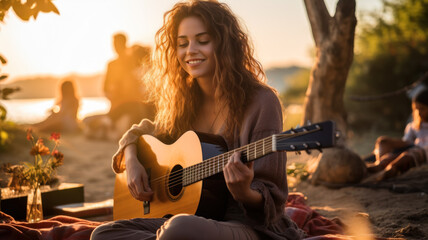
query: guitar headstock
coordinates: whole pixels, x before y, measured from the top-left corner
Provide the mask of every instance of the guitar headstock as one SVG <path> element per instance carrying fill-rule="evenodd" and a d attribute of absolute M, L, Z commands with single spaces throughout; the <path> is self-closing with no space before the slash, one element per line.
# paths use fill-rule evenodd
<path fill-rule="evenodd" d="M 308 152 L 312 149 L 316 149 L 320 151 L 324 148 L 333 147 L 336 143 L 336 129 L 334 121 L 326 121 L 306 126 L 293 129 L 293 128 L 280 134 L 275 134 L 276 144 L 276 150 L 283 151 L 306 151 Z"/>

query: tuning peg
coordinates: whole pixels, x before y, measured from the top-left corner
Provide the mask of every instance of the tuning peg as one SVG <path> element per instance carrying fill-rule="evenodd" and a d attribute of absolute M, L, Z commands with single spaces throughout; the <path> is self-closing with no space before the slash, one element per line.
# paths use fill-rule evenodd
<path fill-rule="evenodd" d="M 317 150 L 321 153 L 323 152 L 322 148 L 318 148 Z"/>
<path fill-rule="evenodd" d="M 302 146 L 307 149 L 309 147 L 308 144 L 304 143 L 303 142 Z"/>
<path fill-rule="evenodd" d="M 309 126 L 312 124 L 310 120 L 307 120 L 306 125 Z"/>
<path fill-rule="evenodd" d="M 337 140 L 338 139 L 341 138 L 341 134 L 342 135 L 340 131 L 339 130 L 335 132 L 335 136 Z"/>
<path fill-rule="evenodd" d="M 307 149 L 306 150 L 305 149 L 306 153 L 310 155 L 311 154 L 311 150 Z"/>
<path fill-rule="evenodd" d="M 301 155 L 301 152 L 299 151 L 294 152 L 297 154 L 295 155 Z"/>

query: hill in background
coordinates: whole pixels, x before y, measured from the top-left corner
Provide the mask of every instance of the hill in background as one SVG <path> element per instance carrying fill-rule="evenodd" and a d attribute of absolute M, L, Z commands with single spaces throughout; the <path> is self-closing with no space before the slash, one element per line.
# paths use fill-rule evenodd
<path fill-rule="evenodd" d="M 88 75 L 90 76 L 73 74 L 65 77 L 49 76 L 41 76 L 16 79 L 8 83 L 1 85 L 4 87 L 19 87 L 22 89 L 9 97 L 12 99 L 20 99 L 43 98 L 54 98 L 59 90 L 59 86 L 62 81 L 67 79 L 71 79 L 75 81 L 80 97 L 104 97 L 102 89 L 104 78 L 104 74 Z M 289 87 L 288 83 L 290 79 L 295 73 L 304 68 L 296 66 L 292 66 L 290 67 L 275 67 L 266 70 L 266 75 L 268 80 L 268 84 L 273 87 L 279 92 L 283 92 Z"/>
<path fill-rule="evenodd" d="M 74 74 L 66 77 L 46 76 L 41 76 L 16 79 L 10 82 L 2 85 L 5 87 L 19 87 L 21 90 L 15 93 L 10 96 L 11 99 L 20 99 L 43 98 L 52 98 L 56 97 L 58 90 L 59 92 L 60 83 L 65 80 L 70 79 L 74 81 L 76 85 L 78 92 L 79 96 L 84 97 L 103 97 L 102 86 L 104 78 L 104 74 L 90 75 L 89 76 L 83 75 L 78 75 Z"/>

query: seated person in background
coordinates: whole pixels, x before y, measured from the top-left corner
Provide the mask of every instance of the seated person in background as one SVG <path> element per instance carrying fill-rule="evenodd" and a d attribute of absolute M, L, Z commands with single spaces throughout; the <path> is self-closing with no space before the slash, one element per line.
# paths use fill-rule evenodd
<path fill-rule="evenodd" d="M 427 162 L 428 150 L 428 89 L 423 89 L 413 97 L 412 101 L 413 117 L 413 121 L 407 124 L 404 134 L 402 139 L 393 138 L 385 136 L 382 136 L 377 139 L 374 151 L 376 161 L 373 165 L 368 167 L 368 173 L 380 173 L 376 176 L 376 180 L 382 180 L 388 178 L 394 177 L 406 171 L 411 168 Z"/>
<path fill-rule="evenodd" d="M 136 45 L 134 45 L 128 49 L 128 64 L 130 68 L 126 76 L 116 87 L 116 91 L 121 100 L 117 100 L 118 106 L 112 107 L 107 115 L 111 122 L 110 131 L 117 130 L 117 139 L 134 124 L 139 123 L 144 118 L 154 120 L 155 112 L 154 105 L 150 103 L 146 102 L 148 92 L 141 79 L 150 67 L 149 60 L 151 51 L 151 47 Z"/>
<path fill-rule="evenodd" d="M 33 124 L 29 127 L 39 131 L 52 132 L 73 132 L 79 130 L 79 125 L 78 121 L 77 116 L 79 105 L 79 100 L 76 94 L 75 87 L 73 82 L 69 80 L 66 80 L 61 84 L 60 95 L 54 106 L 51 110 L 52 111 L 51 115 L 41 122 Z"/>
<path fill-rule="evenodd" d="M 153 120 L 155 113 L 154 105 L 145 101 L 147 90 L 142 83 L 141 78 L 150 67 L 149 58 L 151 52 L 151 48 L 146 46 L 134 45 L 131 47 L 126 47 L 126 37 L 122 34 L 116 34 L 114 37 L 114 45 L 119 57 L 108 64 L 104 88 L 105 95 L 110 100 L 111 106 L 108 114 L 97 115 L 88 117 L 83 120 L 84 134 L 89 138 L 97 138 L 118 140 L 122 134 L 134 124 L 139 123 L 141 119 L 146 118 Z"/>

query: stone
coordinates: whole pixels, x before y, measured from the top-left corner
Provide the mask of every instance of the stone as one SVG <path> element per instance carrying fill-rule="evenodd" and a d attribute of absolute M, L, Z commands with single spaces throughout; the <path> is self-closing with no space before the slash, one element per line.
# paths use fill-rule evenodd
<path fill-rule="evenodd" d="M 358 183 L 365 177 L 367 173 L 367 169 L 364 162 L 359 155 L 348 149 L 344 147 L 337 147 L 333 148 L 325 149 L 323 153 L 319 154 L 316 160 L 318 164 L 315 171 L 311 176 L 310 180 L 312 184 L 316 185 L 320 184 L 325 185 L 328 187 L 340 187 L 344 186 L 348 184 L 354 184 Z"/>

